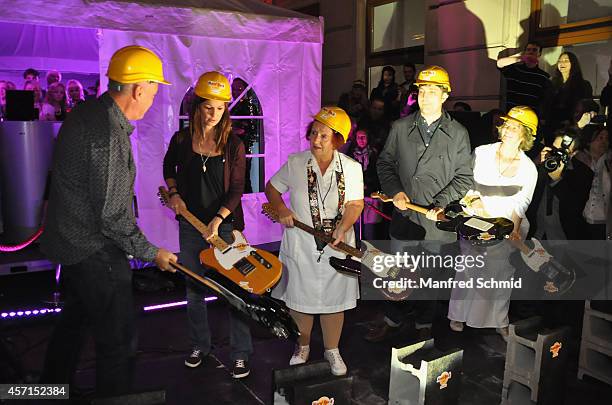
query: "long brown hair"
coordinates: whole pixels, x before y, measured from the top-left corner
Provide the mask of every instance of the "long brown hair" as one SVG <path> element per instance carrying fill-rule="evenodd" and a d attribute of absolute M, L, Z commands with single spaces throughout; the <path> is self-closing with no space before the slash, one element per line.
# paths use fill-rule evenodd
<path fill-rule="evenodd" d="M 225 103 L 225 109 L 221 119 L 214 128 L 215 143 L 217 151 L 223 152 L 227 143 L 232 128 L 231 124 L 230 113 L 228 107 L 228 103 Z M 195 97 L 190 113 L 189 130 L 192 140 L 194 136 L 202 138 L 203 140 L 204 132 L 203 134 L 204 126 L 202 120 L 202 113 L 200 109 L 201 104 L 206 99 L 196 96 Z"/>

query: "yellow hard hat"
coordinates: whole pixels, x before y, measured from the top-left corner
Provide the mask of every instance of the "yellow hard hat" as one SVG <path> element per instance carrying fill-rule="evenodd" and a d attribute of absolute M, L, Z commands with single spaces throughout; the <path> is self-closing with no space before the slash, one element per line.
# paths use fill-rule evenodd
<path fill-rule="evenodd" d="M 443 68 L 439 66 L 433 65 L 427 67 L 419 73 L 416 82 L 416 86 L 423 85 L 436 85 L 444 87 L 448 91 L 446 92 L 451 92 L 451 88 L 449 76 L 447 71 Z"/>
<path fill-rule="evenodd" d="M 316 121 L 320 122 L 335 131 L 341 134 L 346 142 L 350 133 L 352 127 L 350 119 L 347 113 L 341 108 L 334 106 L 328 106 L 321 109 L 314 118 Z"/>
<path fill-rule="evenodd" d="M 126 84 L 150 81 L 168 85 L 171 84 L 164 79 L 162 64 L 161 59 L 153 52 L 145 47 L 133 45 L 118 49 L 111 58 L 106 75 L 113 81 Z"/>
<path fill-rule="evenodd" d="M 229 81 L 223 74 L 215 71 L 207 72 L 201 75 L 198 80 L 194 90 L 195 94 L 200 97 L 211 100 L 217 100 L 225 102 L 229 102 L 231 99 L 231 89 Z"/>
<path fill-rule="evenodd" d="M 505 116 L 499 117 L 505 121 L 509 120 L 513 120 L 528 128 L 532 130 L 533 134 L 536 134 L 538 125 L 538 118 L 536 114 L 530 107 L 524 106 L 516 106 L 511 109 Z"/>

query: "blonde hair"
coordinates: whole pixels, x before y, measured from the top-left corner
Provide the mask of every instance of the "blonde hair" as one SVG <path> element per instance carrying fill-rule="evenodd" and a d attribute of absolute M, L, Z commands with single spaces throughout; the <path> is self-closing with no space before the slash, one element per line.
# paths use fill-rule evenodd
<path fill-rule="evenodd" d="M 66 88 L 61 82 L 54 82 L 56 83 L 52 83 L 47 89 L 47 92 L 45 96 L 44 102 L 51 105 L 55 105 L 55 100 L 52 99 L 51 95 L 51 91 L 55 89 L 56 88 L 61 86 L 64 96 L 63 100 L 58 103 L 63 107 L 65 107 L 67 101 Z"/>
<path fill-rule="evenodd" d="M 535 135 L 533 131 L 529 128 L 522 124 L 520 125 L 521 129 L 521 141 L 519 145 L 519 149 L 523 151 L 529 151 L 533 147 L 535 140 Z M 498 135 L 501 135 L 501 131 L 505 124 L 505 121 L 503 124 L 497 127 Z M 519 122 L 514 120 L 512 121 Z"/>
<path fill-rule="evenodd" d="M 80 100 L 84 100 L 84 93 L 82 84 L 78 80 L 72 79 L 68 81 L 66 85 L 66 89 L 67 97 L 71 103 L 73 103 L 78 100 L 72 100 L 71 96 L 70 98 L 69 90 L 72 85 L 76 85 L 79 89 L 79 94 Z"/>

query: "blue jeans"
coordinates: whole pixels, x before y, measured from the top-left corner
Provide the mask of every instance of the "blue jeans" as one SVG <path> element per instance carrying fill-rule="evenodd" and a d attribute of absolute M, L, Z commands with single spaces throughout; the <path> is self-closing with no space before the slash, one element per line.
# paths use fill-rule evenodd
<path fill-rule="evenodd" d="M 186 277 L 187 313 L 188 317 L 190 338 L 193 348 L 201 350 L 204 356 L 211 352 L 211 335 L 208 321 L 207 308 L 204 298 L 213 294 L 210 289 L 198 282 Z M 201 276 L 205 276 L 207 272 L 215 270 L 204 268 L 199 261 L 199 253 L 210 246 L 198 231 L 181 219 L 179 223 L 180 262 L 188 268 Z M 252 352 L 252 344 L 250 330 L 248 324 L 241 318 L 241 314 L 231 306 L 229 313 L 231 357 L 232 361 L 240 359 L 247 360 Z M 228 242 L 232 240 L 231 233 L 233 229 L 232 224 L 222 224 L 219 228 L 219 236 Z"/>

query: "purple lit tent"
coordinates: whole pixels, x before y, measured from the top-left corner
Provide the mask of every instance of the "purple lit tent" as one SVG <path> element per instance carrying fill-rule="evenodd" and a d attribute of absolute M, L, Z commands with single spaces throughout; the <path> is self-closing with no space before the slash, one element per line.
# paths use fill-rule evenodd
<path fill-rule="evenodd" d="M 65 0 L 56 3 L 45 0 L 6 0 L 1 2 L 4 12 L 0 18 L 1 26 L 19 30 L 19 44 L 4 44 L 0 46 L 0 71 L 12 56 L 22 69 L 26 64 L 24 58 L 30 57 L 41 65 L 74 71 L 87 71 L 88 67 L 78 70 L 69 69 L 68 63 L 83 57 L 82 66 L 91 66 L 92 47 L 98 51 L 102 88 L 107 87 L 105 73 L 110 57 L 116 49 L 131 44 L 143 45 L 155 51 L 163 59 L 166 78 L 174 85 L 161 87 L 154 105 L 143 120 L 138 122 L 132 140 L 137 166 L 137 191 L 140 226 L 153 243 L 178 250 L 177 225 L 168 209 L 161 207 L 156 196 L 158 186 L 163 184 L 161 162 L 171 136 L 178 129 L 180 104 L 187 90 L 204 71 L 218 70 L 231 77 L 241 77 L 251 84 L 262 105 L 265 137 L 265 178 L 269 178 L 291 154 L 306 147 L 303 137 L 307 123 L 320 107 L 320 87 L 322 63 L 322 22 L 318 19 L 269 5 L 257 0 L 211 0 L 207 1 L 181 0 L 166 1 L 156 0 L 139 1 Z M 281 229 L 261 216 L 260 207 L 265 198 L 262 192 L 243 196 L 247 237 L 252 244 L 280 240 Z M 25 55 L 5 55 L 12 50 Z M 52 39 L 55 45 L 50 49 Z"/>

